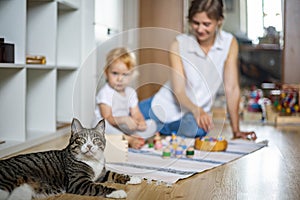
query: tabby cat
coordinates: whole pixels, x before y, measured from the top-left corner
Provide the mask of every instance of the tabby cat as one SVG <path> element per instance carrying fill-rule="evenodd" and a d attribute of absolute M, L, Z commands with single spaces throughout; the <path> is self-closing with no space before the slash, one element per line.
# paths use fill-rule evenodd
<path fill-rule="evenodd" d="M 105 121 L 101 120 L 94 128 L 88 129 L 82 126 L 78 119 L 74 118 L 71 125 L 71 135 L 69 143 L 65 149 L 48 151 L 15 156 L 4 160 L 0 160 L 0 200 L 10 200 L 39 198 L 57 194 L 68 193 L 92 196 L 99 196 L 111 198 L 126 198 L 127 194 L 124 190 L 118 190 L 100 184 L 107 181 L 112 181 L 116 183 L 127 184 L 137 184 L 141 183 L 141 179 L 137 177 L 132 177 L 105 170 L 105 165 L 104 150 L 106 142 L 105 137 Z"/>

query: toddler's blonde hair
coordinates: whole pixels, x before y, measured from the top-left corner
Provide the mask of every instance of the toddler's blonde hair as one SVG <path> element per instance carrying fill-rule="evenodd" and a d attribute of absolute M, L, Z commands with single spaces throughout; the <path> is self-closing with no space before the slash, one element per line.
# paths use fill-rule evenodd
<path fill-rule="evenodd" d="M 107 55 L 106 60 L 105 72 L 107 72 L 108 69 L 112 63 L 118 60 L 122 62 L 127 66 L 128 70 L 132 70 L 136 63 L 136 60 L 134 54 L 130 52 L 129 51 L 128 49 L 123 47 L 119 47 L 119 48 L 112 49 Z"/>

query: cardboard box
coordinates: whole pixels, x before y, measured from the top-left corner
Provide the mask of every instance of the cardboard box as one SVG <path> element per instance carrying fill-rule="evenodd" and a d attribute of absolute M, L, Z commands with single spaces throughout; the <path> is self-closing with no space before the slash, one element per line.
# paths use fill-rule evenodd
<path fill-rule="evenodd" d="M 128 159 L 128 141 L 123 139 L 123 135 L 121 134 L 106 134 L 106 147 L 104 153 L 105 159 L 106 157 L 106 162 L 126 162 Z"/>

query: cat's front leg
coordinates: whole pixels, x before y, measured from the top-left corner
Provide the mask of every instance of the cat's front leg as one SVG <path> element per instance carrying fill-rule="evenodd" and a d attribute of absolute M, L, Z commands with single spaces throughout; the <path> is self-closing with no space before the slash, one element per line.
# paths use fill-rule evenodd
<path fill-rule="evenodd" d="M 112 178 L 112 181 L 116 183 L 125 184 L 140 184 L 142 181 L 142 179 L 138 177 L 134 176 L 131 176 L 123 174 L 117 174 L 119 173 L 109 171 L 108 173 L 110 173 Z"/>
<path fill-rule="evenodd" d="M 142 180 L 141 178 L 136 176 L 133 176 L 129 178 L 131 179 L 127 182 L 126 183 L 126 184 L 130 184 L 134 185 L 139 184 L 143 181 Z"/>
<path fill-rule="evenodd" d="M 74 180 L 72 179 L 69 184 L 66 192 L 69 193 L 82 195 L 91 196 L 99 196 L 111 198 L 126 198 L 127 196 L 126 192 L 123 190 L 117 190 L 114 188 L 105 186 L 100 184 L 101 183 L 96 183 L 90 180 L 85 179 L 81 180 L 75 179 Z"/>

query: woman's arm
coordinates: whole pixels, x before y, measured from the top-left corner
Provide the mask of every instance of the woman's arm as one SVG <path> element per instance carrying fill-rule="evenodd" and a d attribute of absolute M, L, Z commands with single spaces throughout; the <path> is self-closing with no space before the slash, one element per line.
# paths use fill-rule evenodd
<path fill-rule="evenodd" d="M 197 123 L 199 127 L 203 128 L 206 131 L 210 130 L 213 126 L 212 119 L 202 108 L 196 105 L 187 97 L 185 89 L 186 79 L 183 67 L 182 61 L 179 55 L 179 51 L 178 42 L 174 41 L 171 46 L 170 51 L 170 62 L 172 69 L 172 74 L 171 78 L 173 91 L 175 95 L 181 106 L 185 107 L 187 109 L 191 112 L 192 112 Z"/>
<path fill-rule="evenodd" d="M 252 139 L 256 139 L 256 136 L 254 132 L 244 132 L 240 131 L 239 122 L 239 114 L 240 92 L 239 81 L 238 60 L 238 46 L 237 39 L 233 38 L 227 59 L 225 63 L 224 70 L 224 82 L 226 97 L 227 105 L 230 118 L 231 127 L 233 132 L 233 136 L 236 138 L 247 138 L 249 134 L 250 135 Z"/>
<path fill-rule="evenodd" d="M 233 38 L 227 59 L 225 63 L 224 70 L 224 83 L 226 96 L 228 111 L 230 116 L 231 122 L 232 131 L 235 133 L 240 131 L 239 126 L 239 117 L 238 113 L 240 97 L 240 90 L 238 76 L 238 44 L 235 38 Z"/>

